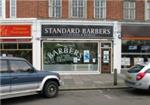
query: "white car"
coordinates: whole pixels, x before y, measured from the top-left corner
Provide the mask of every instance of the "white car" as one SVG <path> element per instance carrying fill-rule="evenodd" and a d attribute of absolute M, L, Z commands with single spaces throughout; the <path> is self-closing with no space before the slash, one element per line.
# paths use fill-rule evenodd
<path fill-rule="evenodd" d="M 138 64 L 130 68 L 125 74 L 125 84 L 130 87 L 138 89 L 143 89 L 150 90 L 150 63 L 146 63 L 148 64 Z"/>

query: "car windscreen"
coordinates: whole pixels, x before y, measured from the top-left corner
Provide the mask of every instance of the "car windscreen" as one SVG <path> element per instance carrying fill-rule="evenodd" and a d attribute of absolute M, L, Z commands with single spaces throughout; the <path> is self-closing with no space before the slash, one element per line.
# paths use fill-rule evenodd
<path fill-rule="evenodd" d="M 140 71 L 145 67 L 143 66 L 138 64 L 132 67 L 127 71 L 130 73 L 138 73 Z"/>

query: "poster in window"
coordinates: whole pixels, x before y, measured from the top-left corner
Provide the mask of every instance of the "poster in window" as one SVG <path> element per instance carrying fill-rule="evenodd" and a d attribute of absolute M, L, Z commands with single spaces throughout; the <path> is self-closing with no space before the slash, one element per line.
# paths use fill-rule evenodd
<path fill-rule="evenodd" d="M 126 57 L 125 57 L 121 59 L 121 65 L 124 66 L 130 66 L 130 58 Z"/>
<path fill-rule="evenodd" d="M 144 63 L 142 62 L 144 62 L 144 58 L 136 57 L 138 58 L 134 58 L 134 64 Z"/>
<path fill-rule="evenodd" d="M 89 63 L 90 59 L 90 55 L 89 50 L 84 50 L 83 57 L 84 63 Z"/>
<path fill-rule="evenodd" d="M 103 51 L 103 63 L 109 63 L 109 52 L 110 51 L 107 50 Z"/>

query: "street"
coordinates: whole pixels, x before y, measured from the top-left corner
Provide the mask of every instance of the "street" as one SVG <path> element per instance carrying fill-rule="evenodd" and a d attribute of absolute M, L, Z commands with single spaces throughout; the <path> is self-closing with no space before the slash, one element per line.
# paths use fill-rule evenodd
<path fill-rule="evenodd" d="M 128 88 L 126 89 L 112 89 L 94 90 L 87 90 L 69 91 L 60 91 L 58 96 L 55 98 L 47 99 L 49 98 L 43 98 L 42 96 L 38 95 L 34 95 L 22 97 L 9 99 L 2 100 L 2 105 L 149 105 L 150 101 L 150 92 L 141 90 L 135 90 Z"/>

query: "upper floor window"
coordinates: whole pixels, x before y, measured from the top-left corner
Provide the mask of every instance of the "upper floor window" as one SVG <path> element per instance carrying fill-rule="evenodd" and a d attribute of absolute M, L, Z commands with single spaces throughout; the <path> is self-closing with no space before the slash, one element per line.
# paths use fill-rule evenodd
<path fill-rule="evenodd" d="M 86 4 L 87 0 L 71 0 L 71 5 L 70 3 L 71 9 L 71 17 L 74 18 L 85 18 L 86 16 Z"/>
<path fill-rule="evenodd" d="M 0 0 L 0 17 L 2 17 L 2 0 Z"/>
<path fill-rule="evenodd" d="M 16 0 L 10 0 L 10 17 L 16 17 Z"/>
<path fill-rule="evenodd" d="M 124 5 L 124 19 L 127 20 L 135 20 L 135 9 L 136 11 L 135 1 L 133 0 L 125 0 Z"/>
<path fill-rule="evenodd" d="M 147 19 L 150 20 L 150 1 L 148 1 L 147 4 Z"/>
<path fill-rule="evenodd" d="M 95 0 L 94 5 L 95 10 L 94 14 L 95 18 L 100 19 L 105 19 L 106 17 L 106 0 Z"/>
<path fill-rule="evenodd" d="M 62 0 L 49 0 L 49 17 L 52 17 L 57 18 L 61 17 L 62 11 L 61 13 L 62 7 Z"/>

